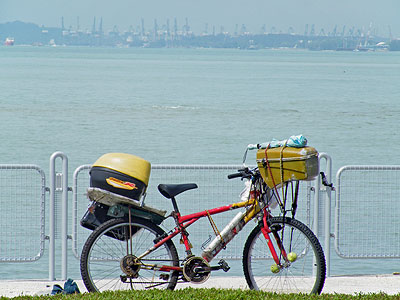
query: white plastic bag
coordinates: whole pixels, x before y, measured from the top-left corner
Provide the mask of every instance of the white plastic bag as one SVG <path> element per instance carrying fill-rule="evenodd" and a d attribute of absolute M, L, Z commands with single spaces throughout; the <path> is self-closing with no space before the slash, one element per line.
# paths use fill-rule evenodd
<path fill-rule="evenodd" d="M 244 180 L 245 187 L 244 188 L 240 194 L 239 196 L 242 201 L 247 201 L 249 198 L 251 186 L 251 181 L 249 179 L 245 179 L 247 180 Z"/>

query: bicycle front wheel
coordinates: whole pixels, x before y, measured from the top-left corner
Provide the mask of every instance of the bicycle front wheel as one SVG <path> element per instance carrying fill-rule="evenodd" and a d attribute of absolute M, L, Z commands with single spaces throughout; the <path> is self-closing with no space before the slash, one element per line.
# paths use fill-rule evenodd
<path fill-rule="evenodd" d="M 246 280 L 251 289 L 282 293 L 305 293 L 320 294 L 324 284 L 326 272 L 325 260 L 322 248 L 318 240 L 310 229 L 305 225 L 297 220 L 285 217 L 272 217 L 269 221 L 270 228 L 275 234 L 271 233 L 270 237 L 281 264 L 278 266 L 273 259 L 266 240 L 261 230 L 262 224 L 256 227 L 250 234 L 246 242 L 243 255 L 243 267 Z M 289 257 L 288 261 L 284 259 L 277 241 L 279 240 Z"/>
<path fill-rule="evenodd" d="M 178 276 L 177 271 L 161 271 L 160 268 L 153 266 L 179 266 L 179 258 L 175 247 L 171 240 L 168 241 L 157 249 L 140 259 L 136 259 L 153 246 L 156 237 L 163 235 L 164 231 L 156 225 L 146 220 L 135 217 L 131 224 L 127 221 L 122 219 L 113 219 L 104 223 L 91 233 L 82 250 L 81 261 L 81 274 L 85 285 L 89 292 L 100 292 L 108 290 L 119 290 L 142 289 L 156 288 L 173 289 L 176 285 Z"/>

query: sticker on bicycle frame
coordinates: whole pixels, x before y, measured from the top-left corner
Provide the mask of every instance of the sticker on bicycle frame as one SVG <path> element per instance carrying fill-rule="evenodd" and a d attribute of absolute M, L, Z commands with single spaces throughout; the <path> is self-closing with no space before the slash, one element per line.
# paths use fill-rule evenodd
<path fill-rule="evenodd" d="M 134 183 L 126 181 L 123 181 L 113 177 L 110 177 L 106 179 L 106 182 L 113 187 L 122 189 L 131 190 L 138 189 Z"/>

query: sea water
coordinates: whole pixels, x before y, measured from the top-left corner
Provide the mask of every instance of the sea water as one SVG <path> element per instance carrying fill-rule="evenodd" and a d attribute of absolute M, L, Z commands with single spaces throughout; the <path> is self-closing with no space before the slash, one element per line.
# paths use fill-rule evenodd
<path fill-rule="evenodd" d="M 124 152 L 138 155 L 155 164 L 240 164 L 246 145 L 265 142 L 274 138 L 283 139 L 295 134 L 304 134 L 312 146 L 332 157 L 334 175 L 341 166 L 351 164 L 398 164 L 400 97 L 400 52 L 316 52 L 297 50 L 270 50 L 248 51 L 232 49 L 157 49 L 123 48 L 47 47 L 0 47 L 0 164 L 26 163 L 39 165 L 47 171 L 50 154 L 61 150 L 68 156 L 71 169 L 83 164 L 90 164 L 103 154 L 109 152 Z M 37 262 L 29 264 L 0 264 L 0 278 L 46 278 L 48 273 L 46 257 Z M 352 274 L 355 270 L 341 260 L 332 267 L 335 274 Z M 366 264 L 376 272 L 387 273 L 387 269 L 362 261 L 355 273 L 362 273 Z M 248 163 L 255 159 L 250 154 Z"/>

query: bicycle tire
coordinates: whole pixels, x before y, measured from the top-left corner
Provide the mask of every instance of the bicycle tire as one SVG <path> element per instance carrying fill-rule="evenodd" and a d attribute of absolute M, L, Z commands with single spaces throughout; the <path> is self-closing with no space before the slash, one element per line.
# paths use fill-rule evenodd
<path fill-rule="evenodd" d="M 324 285 L 326 273 L 326 266 L 323 250 L 318 240 L 312 231 L 305 225 L 299 221 L 288 217 L 273 217 L 269 219 L 271 231 L 276 229 L 283 243 L 284 248 L 287 253 L 292 252 L 297 253 L 297 259 L 277 269 L 266 241 L 261 231 L 262 224 L 260 223 L 249 235 L 245 244 L 243 255 L 243 268 L 246 280 L 250 289 L 261 290 L 280 293 L 301 293 L 320 294 Z M 272 233 L 271 233 L 271 241 L 273 241 L 275 250 L 282 261 L 283 259 Z"/>
<path fill-rule="evenodd" d="M 171 240 L 167 241 L 157 249 L 140 260 L 140 264 L 135 265 L 131 270 L 136 267 L 135 272 L 130 274 L 126 272 L 127 260 L 128 259 L 142 254 L 154 245 L 154 239 L 166 233 L 161 228 L 147 220 L 139 218 L 134 218 L 131 223 L 131 229 L 129 229 L 129 221 L 122 219 L 113 219 L 104 223 L 94 230 L 88 238 L 83 248 L 80 262 L 81 276 L 86 287 L 89 292 L 102 292 L 108 290 L 124 290 L 137 289 L 160 288 L 173 290 L 177 284 L 178 272 L 173 270 L 169 272 L 145 269 L 142 268 L 143 263 L 179 266 L 179 258 L 175 246 Z M 128 250 L 132 248 L 132 253 Z M 130 245 L 132 239 L 132 247 Z"/>

